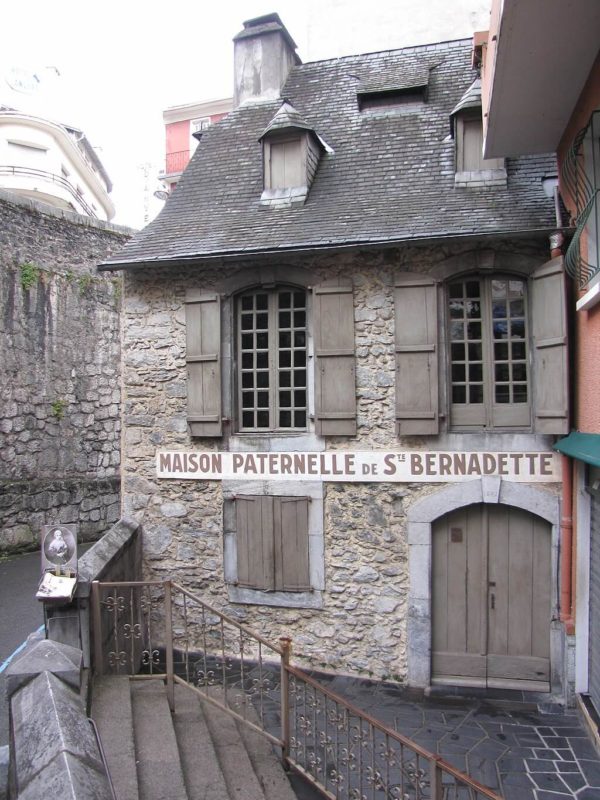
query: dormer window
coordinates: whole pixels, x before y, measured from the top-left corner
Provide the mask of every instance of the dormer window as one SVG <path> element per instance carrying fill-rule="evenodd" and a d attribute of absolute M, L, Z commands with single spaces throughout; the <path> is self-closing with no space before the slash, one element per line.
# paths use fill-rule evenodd
<path fill-rule="evenodd" d="M 455 143 L 455 187 L 473 187 L 506 186 L 507 177 L 504 159 L 500 158 L 487 159 L 483 158 L 483 131 L 481 101 L 481 84 L 479 78 L 468 89 L 450 115 L 451 133 Z"/>
<path fill-rule="evenodd" d="M 263 190 L 260 201 L 262 206 L 283 206 L 302 205 L 306 201 L 322 152 L 326 149 L 324 143 L 289 103 L 285 101 L 260 138 L 263 150 Z"/>

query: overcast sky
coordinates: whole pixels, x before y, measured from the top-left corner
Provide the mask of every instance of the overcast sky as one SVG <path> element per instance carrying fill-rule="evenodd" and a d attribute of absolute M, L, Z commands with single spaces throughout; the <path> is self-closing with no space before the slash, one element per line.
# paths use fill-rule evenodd
<path fill-rule="evenodd" d="M 114 184 L 112 197 L 117 210 L 114 222 L 141 228 L 146 211 L 152 218 L 162 205 L 151 196 L 158 186 L 157 175 L 164 162 L 164 126 L 161 112 L 171 105 L 232 96 L 233 38 L 247 19 L 276 10 L 297 44 L 300 58 L 306 61 L 471 36 L 474 30 L 487 29 L 491 0 L 283 0 L 222 0 L 218 3 L 173 1 L 154 5 L 145 0 L 105 0 L 101 3 L 83 3 L 72 0 L 31 0 L 1 5 L 0 102 L 83 129 L 103 162 Z M 40 77 L 39 89 L 32 95 L 12 93 L 4 77 L 14 67 L 30 69 Z"/>

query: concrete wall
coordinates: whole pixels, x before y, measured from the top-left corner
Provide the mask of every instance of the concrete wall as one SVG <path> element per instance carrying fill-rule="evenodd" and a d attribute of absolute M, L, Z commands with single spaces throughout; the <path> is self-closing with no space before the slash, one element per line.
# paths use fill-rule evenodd
<path fill-rule="evenodd" d="M 239 435 L 217 439 L 191 440 L 186 422 L 185 291 L 201 285 L 204 291 L 219 290 L 235 272 L 249 271 L 253 265 L 161 270 L 156 268 L 126 276 L 124 310 L 124 412 L 123 487 L 124 513 L 135 516 L 143 525 L 146 577 L 173 579 L 272 640 L 286 634 L 293 638 L 296 664 L 406 681 L 408 673 L 409 562 L 408 515 L 413 504 L 444 489 L 444 484 L 339 483 L 323 485 L 324 588 L 321 609 L 234 603 L 224 577 L 223 499 L 230 487 L 218 481 L 156 479 L 155 458 L 157 450 L 319 450 L 325 445 L 310 430 L 299 438 L 279 436 L 277 440 Z M 471 262 L 473 246 L 449 247 L 372 253 L 336 255 L 287 262 L 285 267 L 300 266 L 315 273 L 315 281 L 352 275 L 354 290 L 358 431 L 356 437 L 326 441 L 327 449 L 366 450 L 416 448 L 436 450 L 549 450 L 554 438 L 526 433 L 452 433 L 443 424 L 440 436 L 399 438 L 395 435 L 394 294 L 394 272 L 401 270 L 433 271 L 454 254 L 462 270 Z M 499 249 L 527 262 L 542 264 L 547 258 L 546 246 L 498 244 Z M 257 492 L 286 494 L 285 482 L 280 482 Z M 559 486 L 547 483 L 539 492 L 555 499 Z"/>
<path fill-rule="evenodd" d="M 0 551 L 37 543 L 41 525 L 54 522 L 79 524 L 81 538 L 93 538 L 119 518 L 120 374 L 120 278 L 100 276 L 94 267 L 129 238 L 129 230 L 0 193 L 0 490 Z"/>

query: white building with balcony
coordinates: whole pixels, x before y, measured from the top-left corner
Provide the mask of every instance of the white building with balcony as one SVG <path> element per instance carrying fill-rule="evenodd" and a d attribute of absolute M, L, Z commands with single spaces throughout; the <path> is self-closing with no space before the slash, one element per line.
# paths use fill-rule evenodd
<path fill-rule="evenodd" d="M 104 220 L 111 220 L 116 210 L 109 195 L 112 189 L 112 184 L 104 167 L 95 151 L 81 130 L 0 105 L 0 187 L 20 195 L 32 198 L 56 207 Z"/>

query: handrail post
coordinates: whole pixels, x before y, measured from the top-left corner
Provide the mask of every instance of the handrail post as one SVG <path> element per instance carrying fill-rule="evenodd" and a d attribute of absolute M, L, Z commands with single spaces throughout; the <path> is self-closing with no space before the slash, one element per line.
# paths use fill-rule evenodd
<path fill-rule="evenodd" d="M 99 581 L 92 581 L 91 588 L 92 609 L 93 631 L 93 670 L 95 675 L 102 676 L 104 672 L 103 665 L 103 661 L 101 621 L 101 611 Z"/>
<path fill-rule="evenodd" d="M 172 613 L 172 590 L 171 581 L 164 581 L 165 591 L 165 623 L 166 645 L 166 653 L 167 695 L 169 706 L 172 713 L 175 710 L 174 699 L 174 680 L 173 657 L 173 636 Z"/>
<path fill-rule="evenodd" d="M 289 668 L 292 643 L 290 637 L 280 637 L 280 642 L 282 651 L 281 658 L 281 677 L 280 681 L 281 689 L 281 729 L 282 751 L 282 762 L 284 769 L 289 770 L 290 725 L 289 675 L 287 668 Z"/>
<path fill-rule="evenodd" d="M 430 796 L 431 800 L 442 800 L 443 794 L 443 773 L 438 762 L 438 758 L 430 760 Z"/>

